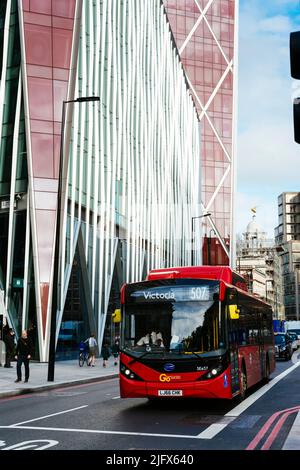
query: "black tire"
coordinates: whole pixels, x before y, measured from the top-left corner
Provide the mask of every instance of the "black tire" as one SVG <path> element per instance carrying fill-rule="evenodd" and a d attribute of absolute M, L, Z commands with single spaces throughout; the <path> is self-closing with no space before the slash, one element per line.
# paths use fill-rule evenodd
<path fill-rule="evenodd" d="M 82 354 L 80 354 L 79 357 L 79 367 L 82 367 L 84 364 L 84 358 Z"/>

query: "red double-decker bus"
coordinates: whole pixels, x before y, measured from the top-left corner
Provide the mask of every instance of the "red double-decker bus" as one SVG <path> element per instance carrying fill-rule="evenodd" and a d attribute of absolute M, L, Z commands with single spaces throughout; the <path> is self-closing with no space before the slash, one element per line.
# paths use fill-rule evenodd
<path fill-rule="evenodd" d="M 230 399 L 236 396 L 243 399 L 248 388 L 267 378 L 275 368 L 275 353 L 271 306 L 248 293 L 244 278 L 226 266 L 201 266 L 172 268 L 150 271 L 146 281 L 128 284 L 123 287 L 121 293 L 122 314 L 120 368 L 120 393 L 122 398 L 137 397 L 196 397 Z"/>

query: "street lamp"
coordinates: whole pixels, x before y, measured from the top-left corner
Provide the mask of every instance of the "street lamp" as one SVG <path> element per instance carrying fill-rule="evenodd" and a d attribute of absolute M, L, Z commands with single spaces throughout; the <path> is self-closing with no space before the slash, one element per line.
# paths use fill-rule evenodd
<path fill-rule="evenodd" d="M 62 181 L 63 159 L 64 132 L 65 126 L 65 113 L 66 105 L 70 103 L 78 103 L 94 101 L 100 101 L 100 98 L 95 96 L 88 97 L 80 97 L 74 100 L 63 101 L 62 110 L 62 122 L 61 135 L 60 148 L 59 171 L 58 185 L 57 202 L 56 227 L 55 234 L 54 262 L 53 275 L 52 301 L 50 331 L 49 353 L 48 368 L 48 381 L 54 381 L 55 352 L 56 340 L 56 322 L 57 308 L 58 286 L 59 255 L 60 241 L 60 223 L 62 207 Z"/>
<path fill-rule="evenodd" d="M 192 218 L 192 263 L 192 267 L 194 264 L 194 220 L 197 219 L 209 216 L 211 215 L 210 211 L 199 216 L 193 217 Z"/>

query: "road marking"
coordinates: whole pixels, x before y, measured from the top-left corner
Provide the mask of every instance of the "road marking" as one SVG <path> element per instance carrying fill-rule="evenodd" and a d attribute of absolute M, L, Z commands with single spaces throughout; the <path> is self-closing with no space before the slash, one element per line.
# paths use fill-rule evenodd
<path fill-rule="evenodd" d="M 283 410 L 276 412 L 270 417 L 257 434 L 249 444 L 246 449 L 247 450 L 253 450 L 257 447 L 259 443 L 266 434 L 276 419 L 281 415 L 285 416 L 288 412 L 291 413 L 297 412 L 299 410 L 299 406 L 295 406 L 297 407 L 294 407 Z"/>
<path fill-rule="evenodd" d="M 153 433 L 133 432 L 119 431 L 99 430 L 80 429 L 62 428 L 43 427 L 31 426 L 17 426 L 11 425 L 9 426 L 0 426 L 0 429 L 18 429 L 39 430 L 61 432 L 87 433 L 93 434 L 101 434 L 122 435 L 143 436 L 154 437 L 158 437 L 173 438 L 194 439 L 198 439 L 198 435 L 191 435 L 169 434 L 159 434 Z"/>
<path fill-rule="evenodd" d="M 269 383 L 264 386 L 258 390 L 245 400 L 223 416 L 227 417 L 232 417 L 236 418 L 241 414 L 256 401 L 267 392 L 282 379 L 295 369 L 300 366 L 300 361 L 295 364 L 277 376 Z M 224 429 L 229 423 L 215 423 L 210 426 L 204 431 L 198 435 L 198 439 L 211 439 Z"/>
<path fill-rule="evenodd" d="M 300 366 L 300 362 L 298 362 L 277 376 L 270 382 L 258 390 L 244 401 L 236 407 L 230 411 L 224 416 L 238 416 L 250 406 L 259 398 L 265 394 L 266 393 L 281 380 L 285 377 L 291 372 L 295 369 Z"/>
<path fill-rule="evenodd" d="M 25 421 L 8 426 L 11 427 L 15 427 L 20 426 L 24 424 L 47 418 L 55 416 L 62 414 L 68 413 L 77 410 L 82 409 L 87 407 L 89 405 L 85 405 L 78 407 L 56 413 L 51 414 Z"/>
<path fill-rule="evenodd" d="M 300 426 L 300 413 L 299 411 L 292 426 L 289 433 L 287 438 L 282 448 L 282 450 L 292 450 L 299 449 L 300 447 L 300 432 L 299 434 Z"/>
<path fill-rule="evenodd" d="M 26 441 L 15 444 L 0 450 L 6 451 L 7 450 L 29 450 L 27 449 L 36 450 L 43 450 L 54 446 L 58 444 L 58 441 L 54 440 L 29 440 L 31 441 Z"/>
<path fill-rule="evenodd" d="M 292 414 L 296 412 L 296 410 L 292 410 L 287 412 L 282 415 L 274 427 L 272 431 L 264 444 L 261 448 L 261 450 L 269 450 L 280 431 L 284 423 L 290 414 Z"/>
<path fill-rule="evenodd" d="M 120 399 L 120 396 L 117 396 L 112 398 L 113 400 Z"/>
<path fill-rule="evenodd" d="M 215 423 L 211 425 L 206 429 L 197 436 L 199 439 L 211 439 L 225 428 L 226 428 L 227 424 L 223 423 Z"/>

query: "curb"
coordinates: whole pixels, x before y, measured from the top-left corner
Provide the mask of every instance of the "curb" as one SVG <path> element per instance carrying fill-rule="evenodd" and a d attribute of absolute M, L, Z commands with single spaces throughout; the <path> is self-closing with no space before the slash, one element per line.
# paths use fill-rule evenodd
<path fill-rule="evenodd" d="M 119 377 L 119 374 L 114 373 L 109 375 L 97 377 L 82 379 L 74 380 L 67 382 L 59 382 L 47 385 L 38 386 L 30 388 L 26 388 L 15 390 L 0 393 L 0 399 L 16 396 L 30 394 L 43 391 L 56 389 L 57 388 L 65 388 L 86 383 L 92 383 L 101 382 L 108 379 L 114 379 Z"/>

